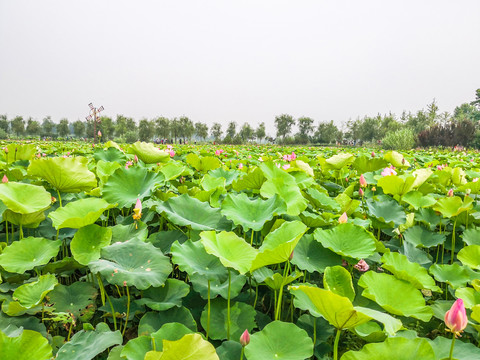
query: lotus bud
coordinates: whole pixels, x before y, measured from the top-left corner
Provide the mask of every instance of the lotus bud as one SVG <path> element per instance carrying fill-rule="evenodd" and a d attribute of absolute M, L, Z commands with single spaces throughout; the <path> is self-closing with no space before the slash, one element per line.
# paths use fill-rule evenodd
<path fill-rule="evenodd" d="M 4 151 L 7 155 L 9 151 L 8 148 L 8 147 L 4 147 Z"/>
<path fill-rule="evenodd" d="M 102 134 L 100 130 L 99 130 L 97 134 L 99 136 L 97 137 L 102 137 Z"/>
<path fill-rule="evenodd" d="M 364 196 L 364 192 L 362 188 L 360 188 L 358 192 L 359 194 L 359 196 L 363 197 Z"/>
<path fill-rule="evenodd" d="M 447 194 L 448 197 L 453 197 L 454 193 L 453 194 L 453 189 L 450 189 Z"/>
<path fill-rule="evenodd" d="M 175 155 L 175 151 L 171 150 L 170 150 L 169 154 L 170 152 L 170 157 L 174 157 Z"/>
<path fill-rule="evenodd" d="M 338 220 L 339 224 L 347 223 L 348 218 L 346 212 L 344 212 L 339 218 Z"/>
<path fill-rule="evenodd" d="M 359 180 L 360 185 L 361 187 L 365 187 L 367 186 L 367 182 L 366 179 L 365 179 L 363 174 L 361 174 Z"/>
<path fill-rule="evenodd" d="M 364 261 L 366 260 L 361 259 L 354 267 L 358 270 L 362 272 L 365 272 L 369 270 L 369 265 Z"/>
<path fill-rule="evenodd" d="M 376 191 L 376 187 L 372 187 L 372 191 L 375 192 Z"/>
<path fill-rule="evenodd" d="M 133 208 L 134 213 L 132 217 L 133 217 L 134 220 L 139 220 L 141 218 L 142 214 L 142 206 L 141 202 L 139 198 L 137 198 L 137 200 L 134 210 Z"/>
<path fill-rule="evenodd" d="M 5 174 L 2 179 L 2 183 L 8 183 L 8 181 L 9 181 L 7 176 Z"/>
<path fill-rule="evenodd" d="M 372 150 L 371 157 L 375 157 L 375 152 L 373 151 Z"/>
<path fill-rule="evenodd" d="M 134 162 L 137 163 L 138 161 L 138 156 L 136 155 L 134 155 Z"/>
<path fill-rule="evenodd" d="M 446 312 L 445 317 L 445 323 L 451 332 L 455 334 L 455 338 L 465 329 L 468 323 L 468 319 L 466 313 L 464 305 L 463 300 L 459 298 L 455 302 L 450 309 Z"/>
<path fill-rule="evenodd" d="M 294 255 L 294 251 L 292 251 L 289 257 L 289 261 L 291 261 L 292 260 Z"/>
<path fill-rule="evenodd" d="M 244 331 L 240 337 L 240 344 L 244 347 L 248 345 L 250 341 L 250 335 L 247 328 L 247 330 Z"/>

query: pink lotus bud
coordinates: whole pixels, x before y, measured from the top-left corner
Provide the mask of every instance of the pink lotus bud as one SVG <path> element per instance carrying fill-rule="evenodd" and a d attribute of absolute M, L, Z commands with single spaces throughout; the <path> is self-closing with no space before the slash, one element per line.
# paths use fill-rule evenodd
<path fill-rule="evenodd" d="M 346 212 L 344 212 L 339 218 L 338 220 L 339 224 L 347 223 L 348 218 Z"/>
<path fill-rule="evenodd" d="M 139 198 L 137 198 L 137 201 L 135 206 L 133 210 L 134 214 L 132 216 L 134 220 L 138 220 L 141 219 L 142 213 L 142 206 L 141 202 Z"/>
<path fill-rule="evenodd" d="M 358 192 L 359 194 L 359 196 L 363 197 L 364 196 L 364 192 L 362 188 L 360 188 Z"/>
<path fill-rule="evenodd" d="M 450 309 L 446 312 L 445 317 L 445 323 L 451 332 L 455 334 L 455 336 L 459 335 L 466 327 L 468 323 L 468 319 L 466 313 L 464 305 L 463 300 L 459 298 L 455 302 Z"/>
<path fill-rule="evenodd" d="M 375 152 L 373 151 L 372 150 L 371 157 L 375 157 Z"/>
<path fill-rule="evenodd" d="M 358 270 L 362 272 L 365 272 L 369 270 L 369 266 L 362 258 L 354 267 Z"/>
<path fill-rule="evenodd" d="M 291 261 L 292 260 L 294 255 L 294 251 L 292 251 L 289 257 L 289 261 Z"/>
<path fill-rule="evenodd" d="M 139 209 L 140 211 L 142 210 L 142 206 L 141 202 L 139 198 L 137 198 L 136 205 L 135 204 L 135 209 Z"/>
<path fill-rule="evenodd" d="M 238 166 L 239 169 L 242 169 L 243 168 L 243 164 L 241 162 Z"/>
<path fill-rule="evenodd" d="M 365 179 L 363 174 L 361 174 L 359 180 L 360 185 L 361 187 L 365 187 L 367 186 L 367 182 L 366 179 Z"/>
<path fill-rule="evenodd" d="M 240 337 L 240 344 L 244 347 L 248 345 L 250 341 L 250 335 L 248 331 L 249 330 L 245 330 Z"/>
<path fill-rule="evenodd" d="M 453 194 L 453 189 L 450 189 L 447 194 L 448 197 L 453 197 L 454 193 Z"/>
<path fill-rule="evenodd" d="M 476 182 L 480 179 L 478 178 L 479 177 L 475 178 L 471 181 L 475 183 Z"/>
<path fill-rule="evenodd" d="M 134 162 L 136 162 L 137 164 L 138 160 L 138 156 L 136 155 L 134 155 Z"/>
<path fill-rule="evenodd" d="M 8 147 L 4 147 L 4 151 L 7 155 L 9 151 L 8 148 Z"/>
<path fill-rule="evenodd" d="M 170 157 L 174 157 L 175 155 L 175 151 L 171 150 L 170 151 Z"/>
<path fill-rule="evenodd" d="M 102 134 L 100 130 L 99 130 L 97 135 L 100 137 L 102 137 Z"/>
<path fill-rule="evenodd" d="M 5 174 L 2 179 L 2 183 L 8 183 L 8 181 L 9 181 L 7 176 Z"/>
<path fill-rule="evenodd" d="M 296 159 L 297 155 L 296 157 L 296 154 L 293 152 L 292 151 L 291 158 L 292 161 Z"/>

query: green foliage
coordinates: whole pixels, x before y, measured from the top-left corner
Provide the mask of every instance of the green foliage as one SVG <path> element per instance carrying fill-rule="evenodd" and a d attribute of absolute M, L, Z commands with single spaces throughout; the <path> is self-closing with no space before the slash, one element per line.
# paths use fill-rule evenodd
<path fill-rule="evenodd" d="M 415 144 L 415 137 L 411 129 L 405 128 L 405 129 L 388 132 L 382 140 L 382 148 L 390 150 L 409 150 L 413 148 Z"/>

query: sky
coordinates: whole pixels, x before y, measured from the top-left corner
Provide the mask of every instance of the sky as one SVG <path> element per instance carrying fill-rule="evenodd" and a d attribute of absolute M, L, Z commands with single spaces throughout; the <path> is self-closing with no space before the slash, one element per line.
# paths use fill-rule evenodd
<path fill-rule="evenodd" d="M 254 129 L 263 121 L 267 127 L 267 134 L 274 134 L 274 120 L 276 115 L 309 116 L 317 123 L 333 120 L 339 127 L 350 119 L 392 112 L 399 116 L 403 110 L 415 112 L 435 100 L 441 111 L 452 112 L 457 105 L 475 100 L 475 89 L 480 88 L 480 1 L 476 0 L 328 0 L 134 0 L 0 0 L 0 113 L 12 118 L 17 115 L 41 120 L 49 114 L 56 123 L 66 116 L 71 122 L 89 115 L 89 103 L 105 107 L 104 114 L 115 118 L 118 113 L 138 120 L 144 118 L 188 116 L 193 122 L 221 123 L 224 131 L 231 120 L 240 126 L 247 121 Z"/>

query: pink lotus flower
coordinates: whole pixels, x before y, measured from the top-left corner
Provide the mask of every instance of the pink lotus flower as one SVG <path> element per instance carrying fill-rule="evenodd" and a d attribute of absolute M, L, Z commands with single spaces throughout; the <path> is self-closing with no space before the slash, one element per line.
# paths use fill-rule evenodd
<path fill-rule="evenodd" d="M 363 197 L 364 196 L 364 192 L 362 188 L 360 188 L 358 192 L 359 194 L 359 196 Z"/>
<path fill-rule="evenodd" d="M 239 341 L 243 348 L 249 344 L 250 340 L 250 335 L 247 328 L 242 334 Z"/>
<path fill-rule="evenodd" d="M 295 153 L 293 152 L 292 151 L 291 158 L 292 161 L 296 159 L 297 157 Z"/>
<path fill-rule="evenodd" d="M 286 164 L 281 167 L 285 170 L 286 170 L 290 168 L 291 167 L 290 164 Z"/>
<path fill-rule="evenodd" d="M 127 161 L 125 167 L 125 169 L 128 169 L 130 165 L 131 167 L 133 164 L 133 162 L 131 161 Z"/>
<path fill-rule="evenodd" d="M 241 162 L 238 166 L 239 169 L 243 169 L 243 165 Z"/>
<path fill-rule="evenodd" d="M 397 172 L 395 171 L 393 166 L 391 166 L 386 168 L 382 171 L 381 175 L 384 176 L 397 175 Z"/>
<path fill-rule="evenodd" d="M 8 147 L 4 147 L 4 151 L 7 155 L 9 151 L 8 148 Z"/>
<path fill-rule="evenodd" d="M 170 149 L 169 155 L 170 153 L 170 157 L 174 157 L 175 155 L 175 151 L 171 150 Z"/>
<path fill-rule="evenodd" d="M 447 197 L 453 197 L 454 194 L 453 189 L 450 189 L 447 193 Z"/>
<path fill-rule="evenodd" d="M 133 217 L 134 220 L 138 220 L 141 218 L 142 214 L 142 206 L 141 202 L 139 198 L 137 198 L 136 204 L 134 209 L 133 210 L 134 213 L 132 217 Z"/>
<path fill-rule="evenodd" d="M 2 179 L 2 183 L 8 183 L 8 181 L 9 181 L 7 176 L 5 174 Z"/>
<path fill-rule="evenodd" d="M 362 272 L 365 272 L 369 270 L 369 265 L 362 259 L 353 267 Z"/>
<path fill-rule="evenodd" d="M 134 155 L 134 162 L 137 163 L 138 161 L 138 156 L 136 155 Z"/>
<path fill-rule="evenodd" d="M 464 305 L 463 300 L 459 298 L 455 302 L 450 309 L 446 312 L 445 317 L 445 323 L 451 332 L 455 334 L 455 337 L 459 336 L 461 332 L 465 329 L 468 323 L 468 319 L 466 313 Z"/>
<path fill-rule="evenodd" d="M 339 218 L 338 221 L 339 224 L 347 223 L 348 219 L 348 217 L 345 211 Z"/>
<path fill-rule="evenodd" d="M 372 150 L 371 157 L 375 157 L 375 152 L 373 151 Z"/>
<path fill-rule="evenodd" d="M 361 174 L 359 180 L 360 185 L 361 187 L 365 187 L 367 186 L 367 182 L 366 179 L 365 179 L 363 174 Z"/>
<path fill-rule="evenodd" d="M 475 178 L 471 181 L 475 183 L 476 182 L 480 179 L 478 178 L 479 177 Z"/>
<path fill-rule="evenodd" d="M 102 132 L 99 130 L 97 134 L 99 136 L 97 137 L 102 137 Z"/>
<path fill-rule="evenodd" d="M 251 159 L 253 157 L 250 155 L 248 155 L 248 158 Z"/>
<path fill-rule="evenodd" d="M 222 154 L 224 152 L 222 151 L 224 150 L 220 149 L 215 151 L 215 155 L 217 155 L 217 156 Z"/>

